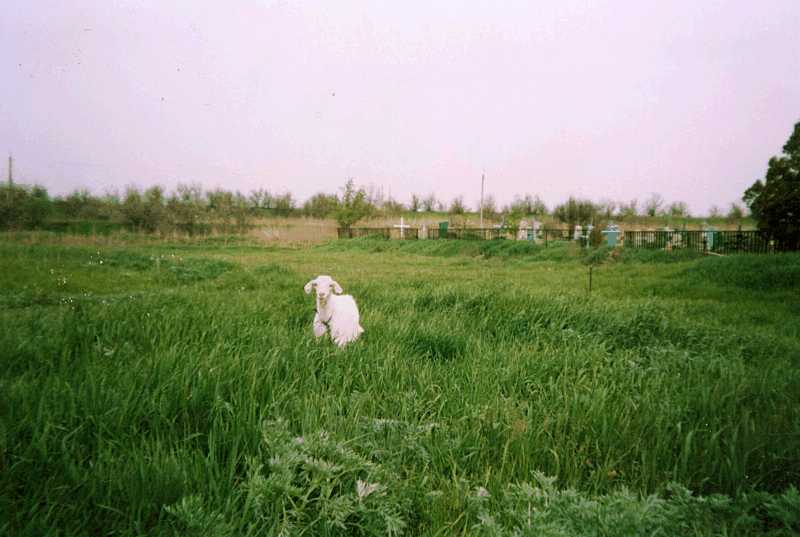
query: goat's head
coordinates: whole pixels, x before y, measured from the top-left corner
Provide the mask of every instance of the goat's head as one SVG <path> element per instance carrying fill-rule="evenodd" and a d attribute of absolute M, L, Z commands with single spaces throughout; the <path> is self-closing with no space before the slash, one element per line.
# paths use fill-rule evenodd
<path fill-rule="evenodd" d="M 312 289 L 315 289 L 318 303 L 324 307 L 332 293 L 341 294 L 343 291 L 339 284 L 329 276 L 325 275 L 321 275 L 310 281 L 305 285 L 304 289 L 307 294 L 311 293 Z"/>

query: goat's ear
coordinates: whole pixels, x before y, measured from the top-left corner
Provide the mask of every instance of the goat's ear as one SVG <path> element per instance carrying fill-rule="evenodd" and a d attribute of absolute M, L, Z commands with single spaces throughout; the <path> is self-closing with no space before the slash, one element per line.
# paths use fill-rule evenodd
<path fill-rule="evenodd" d="M 336 281 L 332 281 L 332 284 L 336 293 L 339 294 L 343 293 L 343 289 L 342 288 Z"/>
<path fill-rule="evenodd" d="M 312 290 L 313 285 L 316 283 L 316 279 L 312 279 L 304 286 L 304 290 L 306 294 L 310 294 Z"/>

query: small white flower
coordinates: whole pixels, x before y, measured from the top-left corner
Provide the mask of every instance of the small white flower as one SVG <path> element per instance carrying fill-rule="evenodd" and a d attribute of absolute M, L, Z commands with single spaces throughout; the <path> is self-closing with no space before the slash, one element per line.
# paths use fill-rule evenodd
<path fill-rule="evenodd" d="M 364 498 L 380 489 L 380 483 L 368 483 L 361 480 L 357 480 L 356 487 L 357 494 L 360 499 Z"/>
<path fill-rule="evenodd" d="M 478 486 L 476 490 L 476 495 L 479 497 L 488 497 L 491 495 L 490 494 L 487 489 L 481 486 Z"/>
<path fill-rule="evenodd" d="M 296 437 L 292 440 L 297 444 L 304 444 L 305 442 L 305 440 L 303 436 L 299 436 L 297 437 Z"/>

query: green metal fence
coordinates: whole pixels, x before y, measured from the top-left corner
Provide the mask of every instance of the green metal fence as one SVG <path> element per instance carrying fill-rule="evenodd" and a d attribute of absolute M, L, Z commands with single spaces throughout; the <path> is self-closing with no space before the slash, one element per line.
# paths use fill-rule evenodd
<path fill-rule="evenodd" d="M 693 230 L 695 231 L 624 231 L 624 247 L 654 249 L 692 249 L 697 251 L 723 254 L 742 253 L 772 253 L 780 249 L 767 233 L 755 230 L 739 231 Z"/>

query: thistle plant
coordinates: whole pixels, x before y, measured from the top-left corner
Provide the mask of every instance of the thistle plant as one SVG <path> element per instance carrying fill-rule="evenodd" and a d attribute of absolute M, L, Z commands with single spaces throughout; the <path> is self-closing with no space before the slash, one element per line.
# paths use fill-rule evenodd
<path fill-rule="evenodd" d="M 345 443 L 338 441 L 322 430 L 299 437 L 292 434 L 285 419 L 263 421 L 262 436 L 268 457 L 266 461 L 250 457 L 247 462 L 248 469 L 246 478 L 239 486 L 240 496 L 244 498 L 243 512 L 237 514 L 246 524 L 251 534 L 266 531 L 272 535 L 293 535 L 300 531 L 316 535 L 359 535 L 392 536 L 401 535 L 406 527 L 408 503 L 403 496 L 403 485 L 393 475 Z M 234 523 L 205 508 L 198 496 L 189 496 L 168 508 L 168 512 L 179 518 L 187 529 L 211 534 L 227 532 Z"/>

